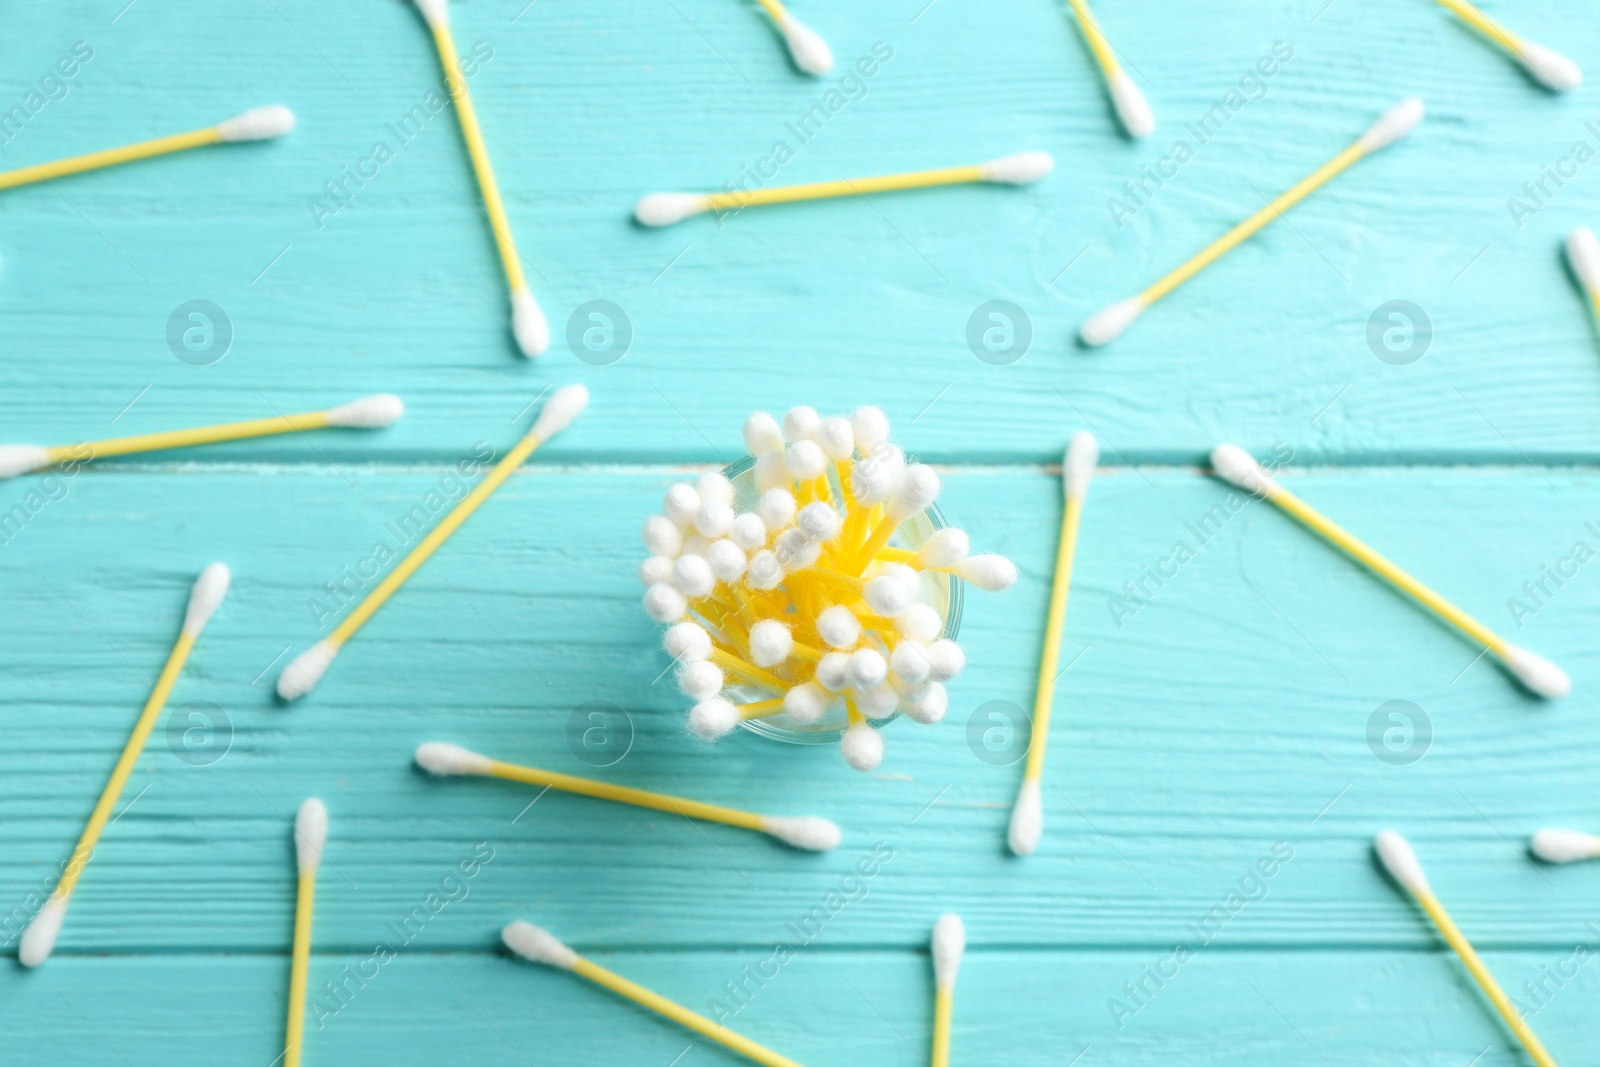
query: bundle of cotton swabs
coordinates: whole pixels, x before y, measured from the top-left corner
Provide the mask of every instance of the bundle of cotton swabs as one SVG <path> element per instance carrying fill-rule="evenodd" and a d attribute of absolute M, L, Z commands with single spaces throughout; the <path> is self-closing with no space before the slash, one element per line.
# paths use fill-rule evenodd
<path fill-rule="evenodd" d="M 669 625 L 664 648 L 678 662 L 677 683 L 695 702 L 689 716 L 690 731 L 709 742 L 726 735 L 745 720 L 784 716 L 788 725 L 813 728 L 842 703 L 848 724 L 840 739 L 843 758 L 857 770 L 872 770 L 882 761 L 883 741 L 874 724 L 900 711 L 922 724 L 942 719 L 949 702 L 945 686 L 965 666 L 965 653 L 946 634 L 945 612 L 954 578 L 988 591 L 1005 589 L 1016 583 L 1016 566 L 1000 555 L 968 555 L 968 536 L 954 527 L 938 528 L 917 544 L 908 543 L 933 524 L 921 519 L 940 491 L 939 476 L 928 466 L 911 462 L 888 440 L 889 422 L 880 409 L 864 406 L 848 417 L 821 418 L 811 407 L 795 407 L 779 422 L 763 411 L 745 421 L 743 437 L 753 461 L 753 508 L 741 511 L 735 485 L 722 473 L 710 472 L 666 491 L 663 513 L 647 518 L 642 535 L 650 554 L 641 566 L 645 607 L 653 619 Z M 732 696 L 753 690 L 766 698 L 736 703 Z"/>

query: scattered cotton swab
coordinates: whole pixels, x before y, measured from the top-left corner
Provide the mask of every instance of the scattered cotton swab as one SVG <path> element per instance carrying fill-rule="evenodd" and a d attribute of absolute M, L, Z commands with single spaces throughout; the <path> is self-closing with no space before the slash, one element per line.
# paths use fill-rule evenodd
<path fill-rule="evenodd" d="M 1600 241 L 1589 227 L 1577 227 L 1569 234 L 1566 244 L 1567 257 L 1572 270 L 1582 290 L 1596 314 L 1600 316 Z"/>
<path fill-rule="evenodd" d="M 931 947 L 935 977 L 935 1004 L 931 1067 L 948 1067 L 949 1058 L 954 987 L 966 945 L 965 927 L 958 915 L 947 913 L 937 920 L 933 930 Z"/>
<path fill-rule="evenodd" d="M 820 36 L 802 23 L 778 0 L 758 0 L 783 36 L 796 67 L 807 74 L 818 75 L 826 74 L 832 70 L 834 61 L 830 48 Z"/>
<path fill-rule="evenodd" d="M 1078 533 L 1084 500 L 1099 459 L 1098 446 L 1093 436 L 1085 430 L 1073 436 L 1064 454 L 1062 484 L 1064 502 L 1054 575 L 1037 682 L 1030 741 L 1023 776 L 1009 824 L 1007 841 L 1012 852 L 1020 857 L 1034 853 L 1042 832 L 1042 779 L 1060 651 Z"/>
<path fill-rule="evenodd" d="M 1535 834 L 1531 842 L 1531 851 L 1546 862 L 1562 864 L 1591 859 L 1600 859 L 1600 836 L 1572 830 L 1556 829 L 1542 829 Z"/>
<path fill-rule="evenodd" d="M 495 760 L 450 743 L 430 742 L 420 745 L 415 754 L 416 763 L 430 773 L 442 776 L 467 775 L 493 777 L 733 826 L 765 833 L 795 848 L 810 851 L 831 851 L 841 840 L 840 829 L 830 821 L 814 816 L 783 817 L 761 815 L 716 805 Z"/>
<path fill-rule="evenodd" d="M 1395 831 L 1385 831 L 1376 838 L 1375 848 L 1382 863 L 1393 879 L 1413 897 L 1433 921 L 1446 942 L 1454 950 L 1476 982 L 1536 1063 L 1542 1067 L 1556 1067 L 1555 1062 L 1528 1026 L 1521 1013 L 1505 994 L 1477 953 L 1435 895 L 1410 844 Z"/>
<path fill-rule="evenodd" d="M 250 110 L 213 126 L 47 163 L 34 165 L 0 173 L 0 190 L 16 187 L 208 145 L 273 139 L 289 132 L 296 125 L 293 113 L 287 107 L 272 105 Z"/>
<path fill-rule="evenodd" d="M 1130 137 L 1142 138 L 1153 132 L 1155 125 L 1153 113 L 1140 90 L 1123 69 L 1108 41 L 1100 29 L 1085 0 L 1069 0 L 1090 50 L 1106 81 L 1118 119 Z"/>
<path fill-rule="evenodd" d="M 302 803 L 296 818 L 294 832 L 298 874 L 296 907 L 285 1045 L 282 1061 L 285 1067 L 300 1067 L 316 878 L 327 836 L 328 813 L 321 799 L 311 798 Z"/>
<path fill-rule="evenodd" d="M 1530 691 L 1549 700 L 1566 696 L 1572 686 L 1566 674 L 1553 663 L 1527 650 L 1511 644 L 1410 575 L 1279 484 L 1263 467 L 1241 448 L 1225 443 L 1214 448 L 1211 458 L 1215 473 L 1230 483 L 1262 497 L 1434 613 L 1495 656 Z"/>
<path fill-rule="evenodd" d="M 1090 316 L 1081 326 L 1080 337 L 1084 344 L 1094 346 L 1106 345 L 1129 327 L 1144 311 L 1277 218 L 1358 160 L 1405 137 L 1422 118 L 1424 109 L 1420 99 L 1408 99 L 1387 111 L 1351 145 L 1179 267 L 1137 295 L 1117 302 Z"/>
<path fill-rule="evenodd" d="M 1548 88 L 1557 91 L 1571 90 L 1579 86 L 1583 78 L 1581 69 L 1572 60 L 1549 48 L 1521 38 L 1507 30 L 1466 0 L 1438 0 L 1441 4 L 1508 52 L 1537 81 Z"/>
<path fill-rule="evenodd" d="M 1053 169 L 1053 158 L 1046 152 L 1023 152 L 974 165 L 870 177 L 709 194 L 683 193 L 656 193 L 645 196 L 636 204 L 635 217 L 640 224 L 655 227 L 670 225 L 702 212 L 740 210 L 746 207 L 968 183 L 1030 184 L 1043 178 Z"/>
<path fill-rule="evenodd" d="M 574 973 L 618 995 L 657 1013 L 765 1067 L 802 1067 L 797 1062 L 772 1051 L 731 1030 L 629 980 L 580 955 L 545 930 L 525 921 L 514 921 L 502 930 L 502 940 L 512 952 L 524 959 Z"/>
<path fill-rule="evenodd" d="M 283 700 L 297 700 L 316 686 L 345 644 L 463 522 L 538 448 L 572 423 L 584 410 L 588 401 L 588 390 L 580 384 L 558 389 L 545 404 L 529 433 L 449 512 L 417 544 L 330 634 L 296 657 L 279 676 L 276 690 Z"/>
<path fill-rule="evenodd" d="M 232 579 L 227 566 L 214 562 L 203 569 L 192 588 L 181 631 L 122 752 L 92 812 L 77 845 L 54 890 L 22 935 L 18 956 L 23 966 L 36 967 L 48 959 L 55 945 L 70 898 L 85 866 L 92 858 L 97 843 L 159 717 L 199 635 L 225 597 Z"/>
<path fill-rule="evenodd" d="M 365 397 L 330 409 L 212 426 L 55 446 L 0 445 L 0 478 L 6 478 L 59 463 L 72 462 L 298 432 L 329 427 L 374 428 L 386 427 L 400 418 L 404 407 L 399 397 L 386 394 Z"/>

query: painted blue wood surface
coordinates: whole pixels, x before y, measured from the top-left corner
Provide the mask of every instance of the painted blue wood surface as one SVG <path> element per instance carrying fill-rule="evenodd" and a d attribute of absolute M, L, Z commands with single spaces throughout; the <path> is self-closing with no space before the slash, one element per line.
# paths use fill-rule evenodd
<path fill-rule="evenodd" d="M 68 852 L 170 642 L 191 577 L 215 557 L 233 565 L 237 585 L 191 662 L 72 906 L 56 959 L 38 974 L 0 967 L 0 1039 L 16 1063 L 268 1063 L 279 1049 L 293 888 L 286 816 L 308 794 L 326 798 L 334 821 L 318 905 L 312 987 L 343 980 L 482 843 L 494 856 L 309 1043 L 306 1062 L 670 1063 L 690 1042 L 670 1026 L 569 979 L 500 957 L 495 930 L 524 916 L 699 1011 L 821 903 L 879 841 L 895 854 L 732 1024 L 809 1064 L 916 1063 L 927 1054 L 927 929 L 948 908 L 966 917 L 972 948 L 958 994 L 956 1057 L 968 1063 L 1212 1063 L 1523 1063 L 1424 922 L 1372 866 L 1370 836 L 1391 824 L 1411 834 L 1439 890 L 1564 1064 L 1592 1063 L 1593 964 L 1541 1006 L 1520 990 L 1600 938 L 1600 869 L 1535 867 L 1522 844 L 1542 824 L 1600 827 L 1593 781 L 1600 575 L 1590 563 L 1519 626 L 1507 603 L 1582 540 L 1598 551 L 1600 349 L 1558 253 L 1569 226 L 1600 221 L 1600 162 L 1587 165 L 1518 230 L 1505 203 L 1600 120 L 1592 90 L 1551 98 L 1434 4 L 1251 0 L 1222 7 L 1104 0 L 1098 15 L 1149 93 L 1162 128 L 1139 146 L 1119 138 L 1070 18 L 1054 0 L 796 4 L 845 62 L 887 41 L 895 55 L 782 171 L 785 182 L 963 162 L 1039 146 L 1057 154 L 1057 173 L 1034 189 L 968 188 L 778 209 L 645 232 L 627 218 L 641 192 L 717 186 L 760 158 L 827 86 L 795 76 L 754 4 L 464 0 L 454 6 L 457 39 L 494 49 L 472 84 L 511 213 L 557 339 L 541 363 L 512 354 L 496 266 L 452 115 L 439 115 L 320 229 L 307 203 L 440 81 L 425 30 L 400 0 L 202 4 L 109 1 L 12 10 L 0 49 L 0 106 L 19 100 L 79 40 L 95 57 L 0 149 L 0 169 L 193 126 L 271 100 L 294 106 L 301 126 L 281 143 L 212 149 L 0 195 L 0 440 L 54 442 L 304 409 L 384 388 L 406 397 L 408 416 L 389 431 L 330 433 L 101 463 L 56 486 L 36 477 L 0 483 L 0 510 L 38 491 L 49 501 L 0 547 L 0 702 L 9 744 L 0 769 L 0 925 Z M 830 749 L 794 750 L 742 735 L 709 750 L 689 738 L 635 580 L 638 523 L 683 472 L 736 455 L 743 414 L 798 403 L 885 406 L 908 450 L 944 464 L 946 515 L 1023 570 L 1016 590 L 968 597 L 963 636 L 971 661 L 941 726 L 893 725 L 881 770 L 857 776 Z M 290 708 L 269 699 L 278 665 L 327 631 L 309 602 L 477 446 L 509 447 L 546 384 L 577 380 L 593 390 L 591 411 L 505 487 L 354 641 L 317 694 Z M 1467 646 L 1269 508 L 1249 505 L 1132 616 L 1115 600 L 1227 493 L 1192 464 L 1217 440 L 1292 448 L 1294 488 L 1477 616 L 1571 671 L 1576 694 L 1555 706 L 1531 701 Z M 980 759 L 989 701 L 1028 705 L 1053 556 L 1060 446 L 1085 424 L 1100 432 L 1108 461 L 1084 521 L 1050 764 L 1045 846 L 1024 864 L 1001 851 L 1018 768 Z M 766 810 L 826 813 L 846 828 L 838 853 L 811 857 L 729 830 L 481 781 L 429 781 L 409 766 L 415 744 L 438 737 L 539 765 Z M 1388 103 L 1415 92 L 1431 107 L 1415 138 L 1360 165 L 1094 354 L 1070 341 L 1082 316 L 1154 278 L 1352 139 Z M 1105 203 L 1280 40 L 1294 58 L 1122 228 Z M 1114 1005 L 1280 841 L 1294 857 L 1150 1004 L 1117 1024 Z M 236 329 L 231 352 L 203 368 L 176 359 L 164 336 L 172 310 L 192 298 L 221 304 Z M 1397 297 L 1421 304 L 1437 331 L 1427 356 L 1406 367 L 1379 361 L 1365 340 L 1372 309 Z M 1600 40 L 1588 6 L 1567 0 L 1490 11 L 1594 67 Z M 565 345 L 566 318 L 591 298 L 621 304 L 636 332 L 625 359 L 593 367 Z M 1035 337 L 1020 363 L 989 366 L 966 347 L 967 317 L 991 298 L 1022 305 Z M 634 737 L 625 759 L 596 770 L 567 741 L 573 715 L 589 699 L 626 709 Z M 1402 767 L 1375 758 L 1369 723 L 1391 699 L 1422 707 L 1435 734 L 1421 761 Z M 736 1062 L 700 1042 L 682 1063 Z"/>

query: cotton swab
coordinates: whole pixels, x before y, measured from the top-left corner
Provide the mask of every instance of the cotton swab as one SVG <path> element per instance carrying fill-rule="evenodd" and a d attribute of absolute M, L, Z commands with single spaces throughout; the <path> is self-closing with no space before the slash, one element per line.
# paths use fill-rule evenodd
<path fill-rule="evenodd" d="M 115 148 L 0 173 L 0 190 L 21 186 L 213 144 L 245 142 L 273 139 L 289 132 L 295 126 L 295 117 L 289 109 L 279 104 L 249 110 L 213 126 Z"/>
<path fill-rule="evenodd" d="M 1566 248 L 1567 258 L 1574 274 L 1596 314 L 1600 316 L 1600 241 L 1592 230 L 1586 227 L 1577 227 L 1567 237 Z"/>
<path fill-rule="evenodd" d="M 1565 697 L 1571 688 L 1570 680 L 1560 668 L 1542 657 L 1510 643 L 1411 576 L 1280 485 L 1246 452 L 1237 446 L 1226 444 L 1215 447 L 1210 458 L 1216 474 L 1230 483 L 1262 497 L 1384 579 L 1494 654 L 1526 688 L 1545 699 Z"/>
<path fill-rule="evenodd" d="M 400 418 L 404 409 L 399 397 L 380 393 L 326 410 L 204 427 L 57 446 L 0 445 L 0 478 L 7 478 L 62 462 L 81 462 L 93 459 L 164 450 L 333 427 L 360 428 L 380 428 L 390 425 Z"/>
<path fill-rule="evenodd" d="M 1084 499 L 1099 457 L 1097 442 L 1086 430 L 1075 435 L 1069 443 L 1063 459 L 1063 488 L 1064 504 L 1054 576 L 1036 690 L 1030 742 L 1023 777 L 1008 829 L 1008 844 L 1014 855 L 1025 856 L 1035 852 L 1042 830 L 1042 806 L 1041 785 L 1060 650 L 1078 532 Z"/>
<path fill-rule="evenodd" d="M 514 921 L 502 930 L 502 940 L 512 952 L 525 959 L 574 973 L 620 996 L 655 1012 L 765 1067 L 802 1067 L 797 1062 L 770 1050 L 731 1030 L 641 986 L 583 957 L 545 930 L 525 921 Z"/>
<path fill-rule="evenodd" d="M 931 947 L 935 977 L 935 1004 L 931 1067 L 948 1067 L 952 1019 L 953 993 L 958 971 L 966 945 L 965 927 L 958 915 L 947 913 L 937 920 L 933 930 Z"/>
<path fill-rule="evenodd" d="M 1112 304 L 1091 316 L 1080 327 L 1080 336 L 1083 344 L 1094 347 L 1109 343 L 1130 326 L 1144 311 L 1257 232 L 1357 161 L 1405 137 L 1422 118 L 1424 110 L 1421 99 L 1406 100 L 1387 111 L 1351 145 L 1179 267 L 1137 295 Z"/>
<path fill-rule="evenodd" d="M 296 700 L 316 686 L 344 645 L 387 600 L 538 447 L 569 426 L 588 404 L 588 390 L 580 384 L 561 388 L 547 401 L 529 433 L 461 500 L 353 610 L 330 635 L 302 653 L 285 668 L 277 681 L 277 692 L 283 700 Z"/>
<path fill-rule="evenodd" d="M 1531 842 L 1531 851 L 1545 862 L 1563 864 L 1589 859 L 1600 859 L 1600 836 L 1572 830 L 1556 829 L 1542 829 L 1535 834 Z"/>
<path fill-rule="evenodd" d="M 508 283 L 512 312 L 512 331 L 522 355 L 531 358 L 543 355 L 549 344 L 548 324 L 525 278 L 508 218 L 465 80 L 460 75 L 460 63 L 449 23 L 448 0 L 415 0 L 435 41 L 450 94 L 456 106 L 459 121 Z"/>
<path fill-rule="evenodd" d="M 814 75 L 827 74 L 833 67 L 834 61 L 830 48 L 823 39 L 793 16 L 779 0 L 758 0 L 783 36 L 794 63 L 803 72 Z"/>
<path fill-rule="evenodd" d="M 1553 1059 L 1527 1025 L 1519 1011 L 1505 994 L 1474 949 L 1435 895 L 1411 846 L 1402 836 L 1392 830 L 1378 834 L 1375 845 L 1379 858 L 1393 879 L 1408 891 L 1433 921 L 1446 942 L 1452 948 L 1493 1005 L 1539 1067 L 1557 1067 Z"/>
<path fill-rule="evenodd" d="M 1155 125 L 1154 116 L 1143 94 L 1122 68 L 1112 48 L 1096 22 L 1085 0 L 1068 0 L 1076 15 L 1082 33 L 1106 81 L 1119 120 L 1128 134 L 1135 138 L 1142 138 L 1153 132 Z"/>
<path fill-rule="evenodd" d="M 1551 49 L 1523 39 L 1507 30 L 1466 0 L 1438 0 L 1441 4 L 1508 52 L 1534 79 L 1551 90 L 1564 91 L 1576 88 L 1582 81 L 1582 72 L 1576 63 Z"/>
<path fill-rule="evenodd" d="M 295 823 L 294 835 L 298 870 L 296 911 L 285 1044 L 282 1060 L 284 1067 L 300 1067 L 316 878 L 328 831 L 328 813 L 321 799 L 309 798 L 300 807 Z"/>
<path fill-rule="evenodd" d="M 23 932 L 18 957 L 23 966 L 36 967 L 48 959 L 55 945 L 71 895 L 101 835 L 195 643 L 207 623 L 226 595 L 232 575 L 222 563 L 213 563 L 204 568 L 192 588 L 181 631 L 124 748 L 94 808 L 68 864 L 48 900 Z"/>
<path fill-rule="evenodd" d="M 723 824 L 765 833 L 801 850 L 829 851 L 837 846 L 842 836 L 838 827 L 830 821 L 812 816 L 788 817 L 765 816 L 720 806 L 535 768 L 498 761 L 453 744 L 430 741 L 419 746 L 415 754 L 416 763 L 431 774 L 443 776 L 473 775 L 499 778 Z"/>
<path fill-rule="evenodd" d="M 864 178 L 848 179 L 709 194 L 663 192 L 646 195 L 636 204 L 635 217 L 640 224 L 655 227 L 670 225 L 702 212 L 742 209 L 746 207 L 968 183 L 1029 184 L 1044 178 L 1053 168 L 1053 158 L 1046 152 L 1022 152 L 976 165 L 929 170 Z"/>

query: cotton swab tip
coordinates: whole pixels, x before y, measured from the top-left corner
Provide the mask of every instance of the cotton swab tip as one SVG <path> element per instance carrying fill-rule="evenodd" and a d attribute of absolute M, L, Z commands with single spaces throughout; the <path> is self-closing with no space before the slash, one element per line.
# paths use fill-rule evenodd
<path fill-rule="evenodd" d="M 966 936 L 963 921 L 953 913 L 946 913 L 938 918 L 933 929 L 931 946 L 936 985 L 939 989 L 948 990 L 954 987 L 966 945 Z"/>
<path fill-rule="evenodd" d="M 286 667 L 279 677 L 276 688 L 278 695 L 286 701 L 296 700 L 310 692 L 319 682 L 340 651 L 340 646 L 323 639 L 298 656 Z"/>
<path fill-rule="evenodd" d="M 1364 151 L 1369 153 L 1377 151 L 1407 136 L 1423 117 L 1425 112 L 1424 102 L 1419 98 L 1409 98 L 1385 111 L 1368 130 L 1363 133 L 1358 141 Z"/>
<path fill-rule="evenodd" d="M 1384 867 L 1399 884 L 1413 894 L 1431 894 L 1431 888 L 1415 853 L 1407 840 L 1395 831 L 1384 831 L 1378 835 L 1375 841 L 1375 848 Z"/>
<path fill-rule="evenodd" d="M 708 209 L 707 197 L 700 194 L 676 193 L 665 192 L 646 195 L 637 202 L 634 214 L 640 224 L 652 227 L 661 227 L 674 224 Z"/>
<path fill-rule="evenodd" d="M 1236 486 L 1258 495 L 1269 496 L 1277 489 L 1276 483 L 1260 464 L 1247 452 L 1238 446 L 1224 443 L 1214 447 L 1210 457 L 1213 470 L 1216 475 Z"/>
<path fill-rule="evenodd" d="M 1014 563 L 1005 557 L 995 554 L 982 554 L 970 556 L 951 568 L 952 573 L 982 590 L 992 592 L 1002 591 L 1015 585 L 1018 578 L 1018 571 Z"/>
<path fill-rule="evenodd" d="M 900 702 L 908 716 L 920 724 L 929 725 L 942 721 L 948 710 L 949 699 L 947 690 L 943 684 L 937 681 L 928 681 L 902 696 Z"/>
<path fill-rule="evenodd" d="M 567 428 L 585 410 L 589 400 L 589 392 L 585 386 L 578 384 L 561 388 L 546 402 L 530 432 L 542 442 L 546 442 Z"/>
<path fill-rule="evenodd" d="M 1516 678 L 1532 692 L 1547 699 L 1559 699 L 1568 695 L 1571 689 L 1571 681 L 1564 671 L 1548 660 L 1519 646 L 1507 645 L 1500 652 L 1501 659 Z"/>
<path fill-rule="evenodd" d="M 832 70 L 834 62 L 831 50 L 822 37 L 786 11 L 778 24 L 784 37 L 794 63 L 801 71 L 815 75 L 826 74 Z"/>
<path fill-rule="evenodd" d="M 841 752 L 846 762 L 856 770 L 865 772 L 873 770 L 881 763 L 884 748 L 881 735 L 869 725 L 859 723 L 848 727 L 841 739 Z"/>
<path fill-rule="evenodd" d="M 762 830 L 797 849 L 820 852 L 831 851 L 838 846 L 842 838 L 840 828 L 831 821 L 815 816 L 793 817 L 775 817 L 770 816 L 762 818 Z"/>
<path fill-rule="evenodd" d="M 0 479 L 13 477 L 23 473 L 44 467 L 49 463 L 48 449 L 40 446 L 24 445 L 0 445 Z"/>
<path fill-rule="evenodd" d="M 798 725 L 810 725 L 820 721 L 827 709 L 829 702 L 829 693 L 815 682 L 806 682 L 787 691 L 784 697 L 784 713 Z"/>
<path fill-rule="evenodd" d="M 981 180 L 988 182 L 1014 184 L 1030 184 L 1047 176 L 1053 169 L 1054 163 L 1053 158 L 1048 152 L 1036 151 L 1025 151 L 991 160 L 979 165 Z"/>
<path fill-rule="evenodd" d="M 508 924 L 502 931 L 502 940 L 512 952 L 528 960 L 564 969 L 571 969 L 577 962 L 580 956 L 547 931 L 528 922 L 519 920 Z"/>
<path fill-rule="evenodd" d="M 447 0 L 416 0 L 417 6 L 430 27 L 440 27 L 448 24 L 448 5 Z"/>
<path fill-rule="evenodd" d="M 683 620 L 688 610 L 687 600 L 682 592 L 672 585 L 665 583 L 659 583 L 647 589 L 643 601 L 646 612 L 653 620 L 663 623 L 671 623 Z"/>
<path fill-rule="evenodd" d="M 1542 829 L 1533 836 L 1530 849 L 1537 857 L 1550 863 L 1562 864 L 1600 857 L 1600 836 L 1570 830 L 1554 829 Z"/>
<path fill-rule="evenodd" d="M 425 742 L 415 750 L 414 758 L 417 765 L 433 775 L 447 776 L 485 774 L 490 769 L 492 762 L 489 758 L 458 745 L 444 742 Z"/>
<path fill-rule="evenodd" d="M 1099 458 L 1098 443 L 1089 431 L 1079 431 L 1070 441 L 1065 453 L 1063 463 L 1063 483 L 1065 495 L 1069 498 L 1082 499 L 1094 474 Z"/>
<path fill-rule="evenodd" d="M 528 358 L 535 358 L 542 355 L 549 346 L 549 329 L 547 320 L 530 290 L 524 288 L 511 292 L 512 322 L 513 336 L 522 355 Z"/>
<path fill-rule="evenodd" d="M 281 105 L 271 105 L 252 109 L 219 123 L 216 128 L 221 139 L 226 142 L 248 142 L 275 138 L 290 132 L 295 126 L 295 116 L 289 108 Z"/>
<path fill-rule="evenodd" d="M 325 413 L 328 426 L 355 428 L 380 428 L 389 426 L 398 420 L 404 412 L 404 405 L 400 397 L 390 394 L 375 394 L 330 409 Z"/>
<path fill-rule="evenodd" d="M 1577 227 L 1567 236 L 1566 249 L 1569 264 L 1585 290 L 1591 294 L 1600 293 L 1600 241 L 1589 227 Z M 3 457 L 4 449 L 0 449 L 0 457 Z"/>
<path fill-rule="evenodd" d="M 931 534 L 918 550 L 918 563 L 925 568 L 947 568 L 959 562 L 968 555 L 970 548 L 970 539 L 964 530 L 954 527 L 944 527 Z"/>
<path fill-rule="evenodd" d="M 730 734 L 741 720 L 739 710 L 727 699 L 714 698 L 695 704 L 691 710 L 688 722 L 690 730 L 703 741 L 715 741 Z"/>
<path fill-rule="evenodd" d="M 68 902 L 67 898 L 51 896 L 32 920 L 24 932 L 19 945 L 18 956 L 19 962 L 25 967 L 36 968 L 48 959 L 52 953 L 62 925 Z"/>
<path fill-rule="evenodd" d="M 1132 79 L 1124 72 L 1119 72 L 1109 83 L 1114 108 L 1119 120 L 1128 134 L 1136 139 L 1148 136 L 1155 128 L 1155 118 L 1147 100 Z"/>
<path fill-rule="evenodd" d="M 1100 347 L 1116 339 L 1140 316 L 1147 306 L 1141 297 L 1132 297 L 1113 304 L 1090 316 L 1080 327 L 1079 335 L 1084 344 L 1091 347 Z"/>
<path fill-rule="evenodd" d="M 1013 854 L 1019 856 L 1029 856 L 1035 852 L 1042 833 L 1042 797 L 1039 779 L 1025 778 L 1021 785 L 1008 827 L 1008 845 Z"/>
<path fill-rule="evenodd" d="M 231 574 L 226 565 L 216 562 L 205 567 L 192 588 L 182 629 L 183 633 L 192 638 L 198 636 L 227 594 L 231 581 Z"/>
<path fill-rule="evenodd" d="M 304 801 L 299 810 L 295 821 L 294 836 L 298 870 L 301 875 L 314 873 L 319 866 L 328 831 L 328 814 L 324 803 L 320 799 L 312 797 Z"/>
<path fill-rule="evenodd" d="M 685 662 L 704 660 L 710 656 L 712 649 L 712 642 L 708 632 L 701 626 L 691 621 L 682 621 L 670 627 L 663 636 L 663 648 L 673 659 Z"/>
<path fill-rule="evenodd" d="M 1532 42 L 1521 41 L 1516 51 L 1517 58 L 1528 72 L 1543 85 L 1555 91 L 1568 91 L 1579 86 L 1583 79 L 1581 68 L 1569 58 L 1549 48 Z"/>

